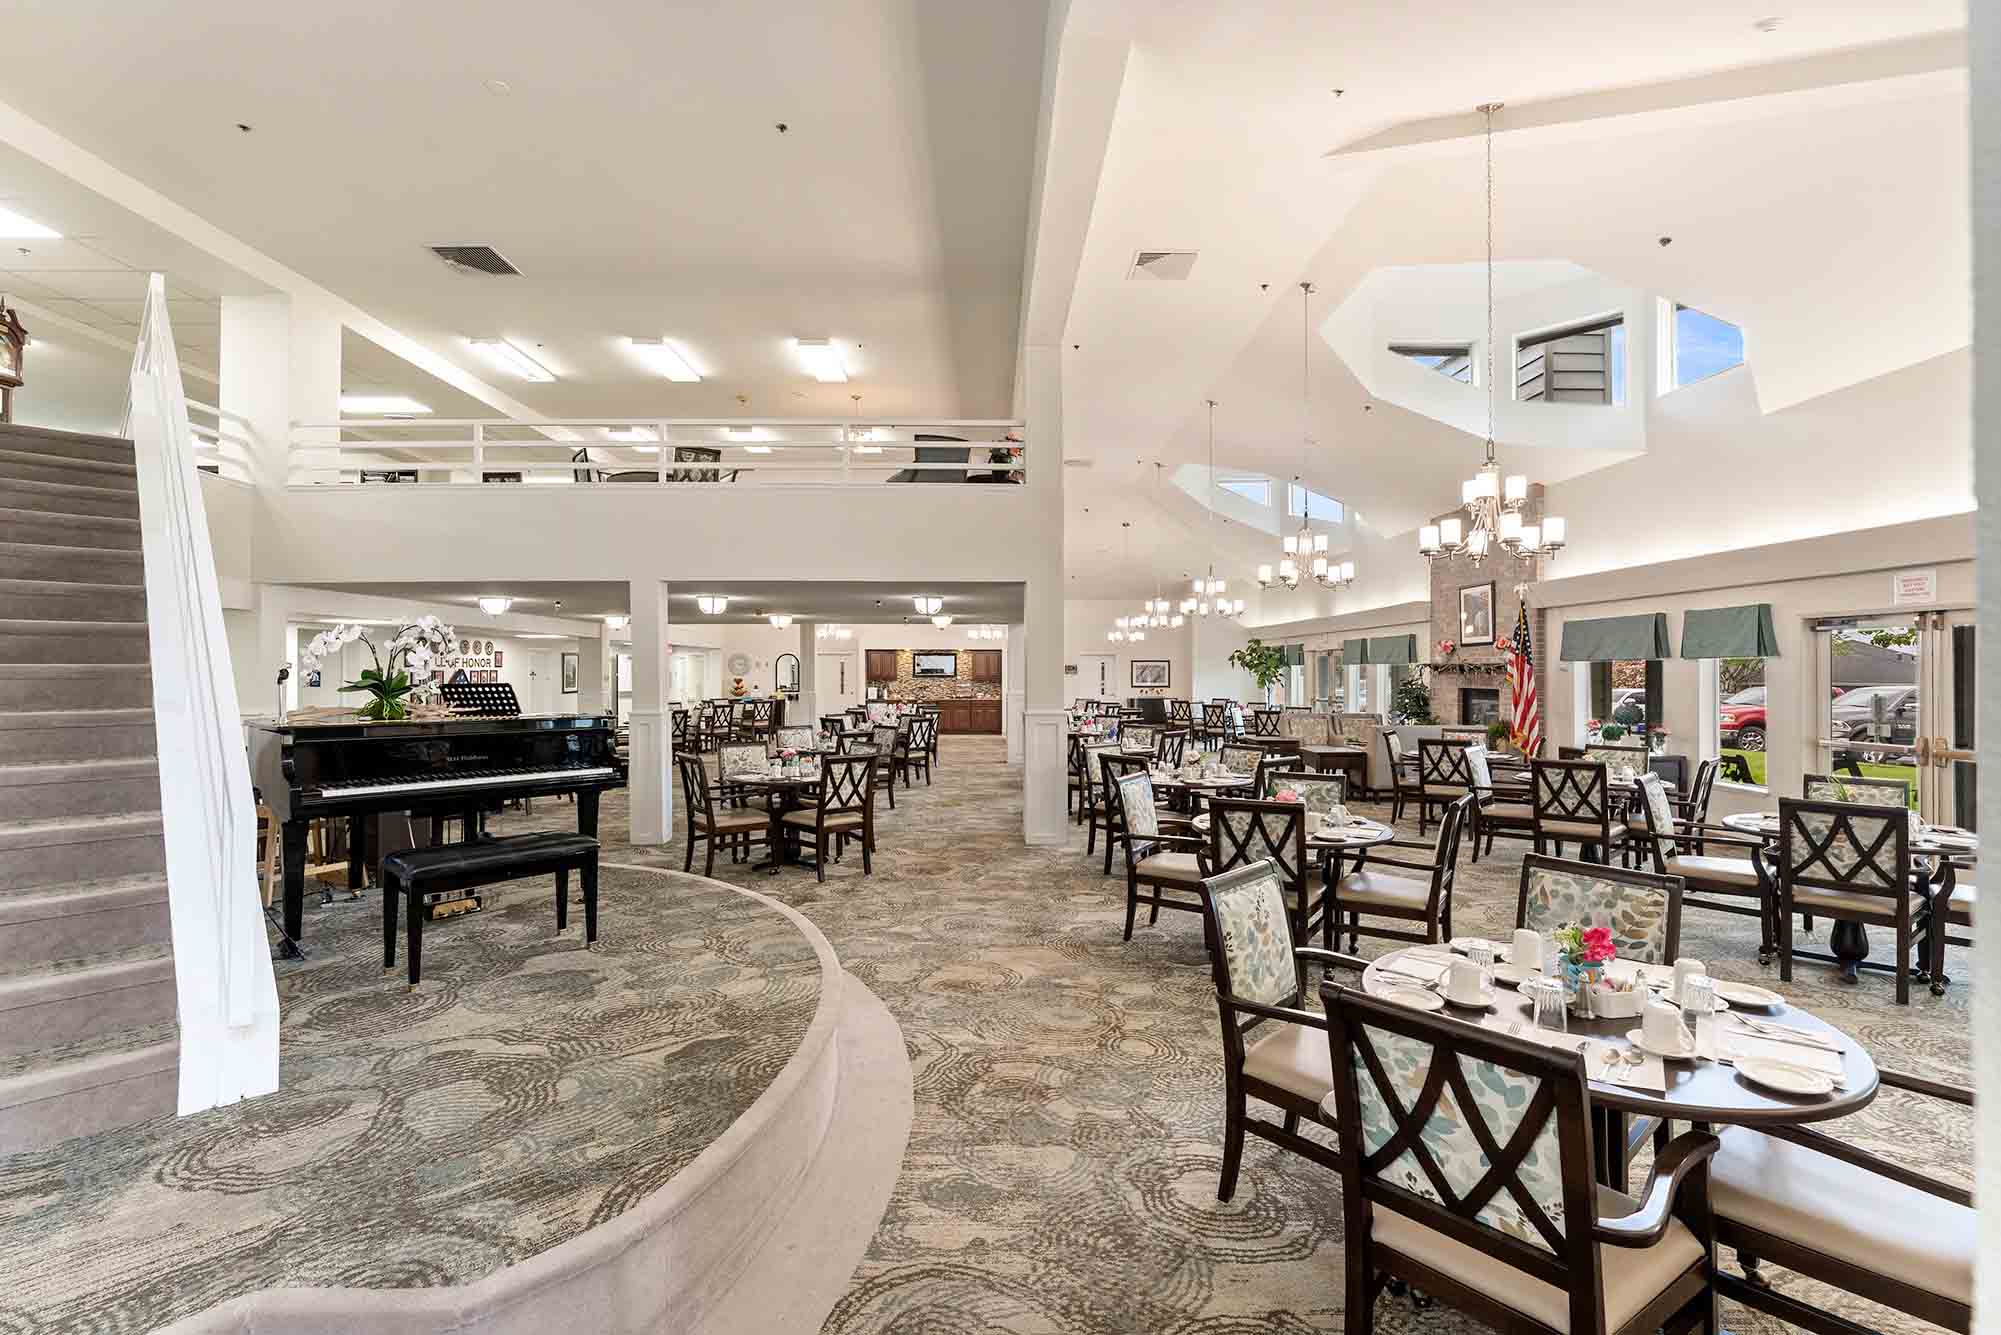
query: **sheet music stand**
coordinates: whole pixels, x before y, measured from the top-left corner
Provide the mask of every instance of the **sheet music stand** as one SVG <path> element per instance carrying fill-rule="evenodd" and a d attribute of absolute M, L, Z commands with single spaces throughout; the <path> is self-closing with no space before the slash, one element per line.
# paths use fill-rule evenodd
<path fill-rule="evenodd" d="M 481 683 L 469 682 L 444 682 L 439 687 L 441 698 L 457 712 L 485 716 L 519 716 L 522 711 L 513 684 L 504 682 Z"/>

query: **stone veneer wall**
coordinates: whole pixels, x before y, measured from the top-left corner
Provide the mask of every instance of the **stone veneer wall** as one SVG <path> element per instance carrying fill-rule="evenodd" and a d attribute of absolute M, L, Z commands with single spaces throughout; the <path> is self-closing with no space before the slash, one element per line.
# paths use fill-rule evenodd
<path fill-rule="evenodd" d="M 895 684 L 889 687 L 889 698 L 898 701 L 934 701 L 950 699 L 967 699 L 1000 700 L 1002 696 L 1000 683 L 976 683 L 971 678 L 972 664 L 970 652 L 962 648 L 953 650 L 957 655 L 957 676 L 953 678 L 915 677 L 914 671 L 914 650 L 897 649 L 897 678 Z"/>
<path fill-rule="evenodd" d="M 1432 664 L 1430 679 L 1433 714 L 1443 724 L 1462 724 L 1460 692 L 1463 687 L 1497 689 L 1503 718 L 1508 716 L 1512 703 L 1504 672 L 1459 670 L 1461 666 L 1489 669 L 1505 664 L 1505 656 L 1491 644 L 1460 646 L 1450 659 L 1439 658 L 1436 645 L 1445 638 L 1460 644 L 1459 595 L 1462 589 L 1492 581 L 1495 587 L 1494 610 L 1496 639 L 1508 637 L 1513 633 L 1518 600 L 1517 586 L 1527 585 L 1536 664 L 1537 693 L 1545 718 L 1548 714 L 1549 667 L 1556 648 L 1546 641 L 1547 614 L 1537 604 L 1534 586 L 1542 572 L 1537 560 L 1517 558 L 1498 548 L 1476 567 L 1468 557 L 1452 557 L 1433 562 L 1430 571 L 1430 643 L 1421 647 L 1421 656 Z M 1543 509 L 1543 487 L 1533 483 L 1523 513 L 1526 522 L 1538 522 Z M 1545 727 L 1543 754 L 1555 754 Z"/>

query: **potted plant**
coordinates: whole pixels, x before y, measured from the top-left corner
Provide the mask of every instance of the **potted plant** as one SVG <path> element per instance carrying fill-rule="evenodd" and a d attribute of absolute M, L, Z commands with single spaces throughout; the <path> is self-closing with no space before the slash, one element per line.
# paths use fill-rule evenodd
<path fill-rule="evenodd" d="M 1245 646 L 1232 652 L 1227 658 L 1229 663 L 1251 673 L 1260 691 L 1269 702 L 1271 688 L 1282 676 L 1285 670 L 1285 655 L 1282 646 L 1265 644 L 1254 636 Z"/>
<path fill-rule="evenodd" d="M 1616 722 L 1607 721 L 1600 726 L 1599 733 L 1600 740 L 1606 743 L 1613 743 L 1622 740 L 1626 734 L 1625 726 Z"/>
<path fill-rule="evenodd" d="M 1487 747 L 1490 752 L 1499 752 L 1504 748 L 1510 737 L 1510 731 L 1507 724 L 1498 720 L 1489 722 L 1486 726 Z"/>
<path fill-rule="evenodd" d="M 315 636 L 300 656 L 309 671 L 318 669 L 321 659 L 358 640 L 369 649 L 375 667 L 361 670 L 356 680 L 339 686 L 339 691 L 365 691 L 371 699 L 357 711 L 361 718 L 379 721 L 404 719 L 413 698 L 422 699 L 433 689 L 426 676 L 436 658 L 449 652 L 456 637 L 455 629 L 429 614 L 400 629 L 380 651 L 359 624 L 340 624 Z"/>
<path fill-rule="evenodd" d="M 1411 725 L 1423 725 L 1435 722 L 1432 710 L 1432 697 L 1429 685 L 1419 673 L 1413 673 L 1398 681 L 1392 690 L 1390 712 L 1393 721 Z"/>
<path fill-rule="evenodd" d="M 1665 725 L 1654 725 L 1646 730 L 1646 739 L 1651 752 L 1658 753 L 1664 752 L 1671 738 L 1671 731 Z"/>

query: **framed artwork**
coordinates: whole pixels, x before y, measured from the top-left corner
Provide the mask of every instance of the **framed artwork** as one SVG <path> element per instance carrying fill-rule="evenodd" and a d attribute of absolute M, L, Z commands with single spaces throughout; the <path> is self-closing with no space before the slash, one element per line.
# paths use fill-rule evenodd
<path fill-rule="evenodd" d="M 1495 582 L 1462 588 L 1459 592 L 1459 604 L 1460 644 L 1465 645 L 1492 645 L 1495 640 Z"/>
<path fill-rule="evenodd" d="M 1171 663 L 1167 660 L 1133 660 L 1130 664 L 1130 685 L 1134 688 L 1168 688 L 1171 684 Z"/>
<path fill-rule="evenodd" d="M 313 689 L 319 689 L 322 685 L 322 669 L 315 668 L 307 671 L 305 681 L 306 686 Z"/>
<path fill-rule="evenodd" d="M 504 652 L 496 649 L 493 653 L 493 665 L 497 670 L 503 666 Z"/>
<path fill-rule="evenodd" d="M 578 688 L 579 653 L 566 652 L 561 655 L 561 692 L 566 693 L 576 693 Z"/>

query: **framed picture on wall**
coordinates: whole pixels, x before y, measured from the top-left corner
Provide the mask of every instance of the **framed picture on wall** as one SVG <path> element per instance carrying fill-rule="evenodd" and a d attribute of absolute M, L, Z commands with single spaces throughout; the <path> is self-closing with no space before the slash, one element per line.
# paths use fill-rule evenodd
<path fill-rule="evenodd" d="M 1495 640 L 1495 582 L 1462 588 L 1459 593 L 1460 644 L 1465 645 L 1492 645 Z"/>
<path fill-rule="evenodd" d="M 1130 686 L 1134 688 L 1168 688 L 1171 684 L 1171 666 L 1169 660 L 1133 660 L 1130 664 Z"/>
<path fill-rule="evenodd" d="M 561 655 L 561 692 L 566 693 L 575 693 L 578 689 L 579 654 L 574 652 L 566 652 Z"/>

